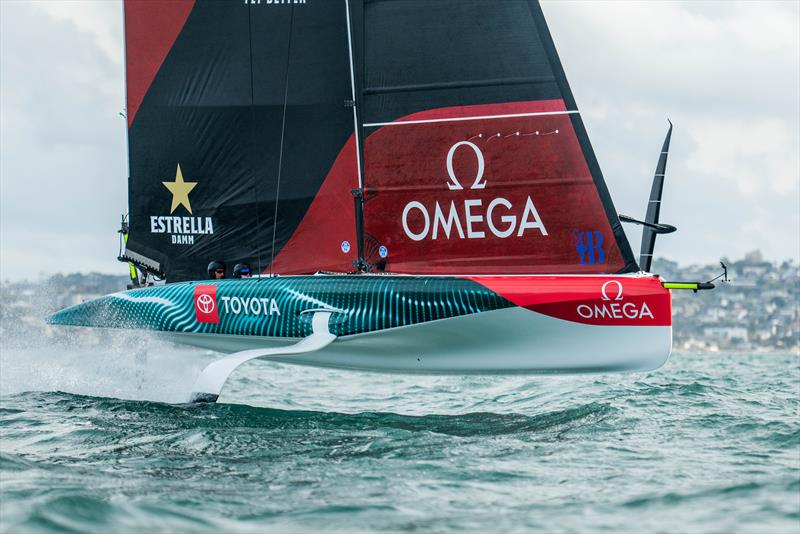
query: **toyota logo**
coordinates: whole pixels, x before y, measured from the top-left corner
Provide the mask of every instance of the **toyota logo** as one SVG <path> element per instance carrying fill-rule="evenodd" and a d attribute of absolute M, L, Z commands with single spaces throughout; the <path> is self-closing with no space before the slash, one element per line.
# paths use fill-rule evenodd
<path fill-rule="evenodd" d="M 615 280 L 611 280 L 604 283 L 601 288 L 601 293 L 602 299 L 607 301 L 613 299 L 609 296 L 608 289 L 608 285 L 614 284 L 617 286 L 616 291 L 615 301 L 623 300 L 623 286 L 619 281 Z M 611 290 L 613 295 L 614 288 L 612 288 Z"/>
<path fill-rule="evenodd" d="M 215 308 L 215 301 L 210 295 L 206 294 L 200 294 L 196 300 L 196 305 L 199 311 L 205 314 L 209 314 L 213 312 Z"/>

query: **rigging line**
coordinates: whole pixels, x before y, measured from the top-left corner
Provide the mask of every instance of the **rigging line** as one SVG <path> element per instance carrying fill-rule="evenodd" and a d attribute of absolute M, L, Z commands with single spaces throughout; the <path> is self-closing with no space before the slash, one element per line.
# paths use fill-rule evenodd
<path fill-rule="evenodd" d="M 273 218 L 273 230 L 271 251 L 270 276 L 273 276 L 273 267 L 275 256 L 275 246 L 277 226 L 277 221 L 281 179 L 283 150 L 285 133 L 286 113 L 288 101 L 289 75 L 291 52 L 294 6 L 292 6 L 290 14 L 289 35 L 287 50 L 287 56 L 285 74 L 285 86 L 282 119 L 278 166 L 275 201 L 275 206 Z"/>
<path fill-rule="evenodd" d="M 254 73 L 254 64 L 252 44 L 253 35 L 252 34 L 252 13 L 251 15 L 252 6 L 248 7 L 248 27 L 250 67 L 251 103 L 251 127 L 255 130 L 256 125 L 255 106 Z M 255 249 L 257 253 L 258 273 L 262 274 L 261 248 L 258 243 L 258 230 L 260 227 L 260 217 L 258 187 L 258 182 L 256 174 L 256 167 L 254 164 L 253 169 L 253 189 L 256 201 L 255 204 L 256 232 L 253 234 L 256 241 Z M 254 158 L 256 153 L 256 144 L 255 135 L 251 135 L 252 143 L 252 153 L 251 158 Z"/>
<path fill-rule="evenodd" d="M 351 93 L 353 106 L 354 133 L 356 148 L 357 168 L 359 187 L 363 192 L 363 181 L 361 169 L 361 152 L 359 136 L 359 127 L 356 106 L 356 91 L 354 69 L 354 61 L 352 41 L 352 34 L 350 12 L 350 4 L 349 0 L 345 0 L 347 29 L 349 56 L 350 77 L 351 83 Z"/>

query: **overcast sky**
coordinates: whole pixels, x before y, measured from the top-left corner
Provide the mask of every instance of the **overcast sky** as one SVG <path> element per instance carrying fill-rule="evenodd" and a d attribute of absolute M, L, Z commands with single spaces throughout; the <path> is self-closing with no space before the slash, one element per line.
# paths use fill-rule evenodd
<path fill-rule="evenodd" d="M 800 258 L 800 2 L 542 2 L 545 14 L 618 212 L 643 218 L 657 156 L 670 118 L 675 126 L 660 220 L 678 226 L 680 232 L 659 238 L 655 254 L 686 263 L 711 262 L 725 255 L 736 259 L 752 249 L 761 249 L 768 259 Z M 127 209 L 125 120 L 118 114 L 125 108 L 121 1 L 0 0 L 0 278 L 13 280 L 45 273 L 97 270 L 125 274 L 124 265 L 116 262 L 118 217 Z M 635 227 L 626 226 L 633 249 L 638 252 L 640 235 Z"/>

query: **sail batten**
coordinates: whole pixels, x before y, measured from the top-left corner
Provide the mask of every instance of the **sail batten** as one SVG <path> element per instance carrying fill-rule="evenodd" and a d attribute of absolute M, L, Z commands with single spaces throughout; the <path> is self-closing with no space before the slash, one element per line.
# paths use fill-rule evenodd
<path fill-rule="evenodd" d="M 364 124 L 365 127 L 392 126 L 410 124 L 429 124 L 443 122 L 471 121 L 476 120 L 498 119 L 524 117 L 560 115 L 566 115 L 580 112 L 576 110 L 564 110 L 566 111 L 536 112 L 511 114 L 489 115 L 468 116 L 458 117 L 452 117 L 421 119 L 400 120 L 382 123 L 374 123 Z"/>
<path fill-rule="evenodd" d="M 533 76 L 531 77 L 525 77 L 502 79 L 474 80 L 470 81 L 462 80 L 455 81 L 398 86 L 368 87 L 364 89 L 364 95 L 411 92 L 441 89 L 456 88 L 499 86 L 544 83 L 551 83 L 557 81 L 554 76 Z"/>

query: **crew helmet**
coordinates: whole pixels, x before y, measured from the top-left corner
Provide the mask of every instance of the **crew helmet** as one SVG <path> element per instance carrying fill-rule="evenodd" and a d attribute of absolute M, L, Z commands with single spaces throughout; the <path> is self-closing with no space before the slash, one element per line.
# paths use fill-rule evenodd
<path fill-rule="evenodd" d="M 245 262 L 240 262 L 235 265 L 233 271 L 233 277 L 236 278 L 248 277 L 251 276 L 251 269 L 249 264 Z"/>
<path fill-rule="evenodd" d="M 215 273 L 220 269 L 224 273 L 226 269 L 226 265 L 223 261 L 214 260 L 208 264 L 207 270 L 208 278 L 211 279 L 216 279 Z"/>

